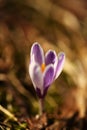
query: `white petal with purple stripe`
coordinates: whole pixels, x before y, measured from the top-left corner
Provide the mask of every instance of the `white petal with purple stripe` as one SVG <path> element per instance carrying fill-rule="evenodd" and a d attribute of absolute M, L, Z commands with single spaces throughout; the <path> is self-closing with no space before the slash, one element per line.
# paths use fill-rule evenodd
<path fill-rule="evenodd" d="M 37 64 L 38 63 L 40 66 L 44 61 L 44 54 L 43 50 L 40 45 L 36 42 L 35 42 L 32 47 L 31 50 L 31 62 L 33 58 Z"/>
<path fill-rule="evenodd" d="M 49 64 L 46 68 L 46 69 L 43 76 L 44 84 L 43 88 L 44 87 L 45 88 L 50 86 L 53 81 L 54 75 L 54 69 L 53 64 Z"/>
<path fill-rule="evenodd" d="M 55 79 L 58 78 L 58 77 L 60 74 L 63 68 L 65 60 L 65 54 L 62 52 L 61 51 L 58 55 L 58 60 L 55 65 Z"/>
<path fill-rule="evenodd" d="M 57 59 L 57 56 L 55 51 L 50 50 L 48 51 L 47 52 L 45 56 L 45 63 L 46 65 L 50 64 L 54 64 Z"/>

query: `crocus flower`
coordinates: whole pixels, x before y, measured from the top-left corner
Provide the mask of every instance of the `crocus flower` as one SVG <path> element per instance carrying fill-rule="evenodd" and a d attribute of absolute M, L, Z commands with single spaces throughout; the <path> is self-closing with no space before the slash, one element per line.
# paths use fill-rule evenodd
<path fill-rule="evenodd" d="M 62 52 L 59 53 L 57 57 L 57 55 L 55 51 L 53 50 L 48 50 L 44 56 L 44 52 L 42 48 L 39 43 L 35 42 L 32 46 L 31 48 L 30 57 L 29 71 L 30 77 L 31 79 L 37 94 L 40 99 L 44 98 L 46 94 L 48 89 L 55 79 L 57 79 L 61 72 L 63 68 L 65 59 L 65 54 Z"/>

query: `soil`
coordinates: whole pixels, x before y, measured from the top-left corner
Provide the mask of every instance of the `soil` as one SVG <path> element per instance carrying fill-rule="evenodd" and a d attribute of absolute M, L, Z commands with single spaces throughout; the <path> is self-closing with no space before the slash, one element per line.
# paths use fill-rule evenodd
<path fill-rule="evenodd" d="M 78 116 L 78 112 L 74 113 L 72 117 L 68 118 L 60 118 L 60 115 L 51 114 L 47 114 L 45 113 L 41 116 L 40 117 L 37 115 L 34 117 L 26 118 L 26 120 L 25 120 L 27 123 L 27 129 L 32 130 L 87 130 L 87 117 L 82 118 L 84 119 L 79 119 Z"/>

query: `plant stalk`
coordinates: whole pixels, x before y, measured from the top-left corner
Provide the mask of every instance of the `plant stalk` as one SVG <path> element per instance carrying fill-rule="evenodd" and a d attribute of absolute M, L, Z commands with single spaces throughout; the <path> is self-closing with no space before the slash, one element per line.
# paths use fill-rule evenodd
<path fill-rule="evenodd" d="M 39 115 L 41 116 L 43 114 L 44 110 L 44 98 L 40 98 L 39 101 Z"/>

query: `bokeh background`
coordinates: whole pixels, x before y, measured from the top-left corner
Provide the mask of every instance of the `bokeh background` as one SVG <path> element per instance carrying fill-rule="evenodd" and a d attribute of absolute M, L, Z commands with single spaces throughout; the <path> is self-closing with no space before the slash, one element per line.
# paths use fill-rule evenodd
<path fill-rule="evenodd" d="M 66 59 L 63 71 L 59 77 L 51 86 L 48 91 L 45 101 L 45 106 L 46 112 L 50 113 L 54 112 L 55 113 L 61 112 L 63 117 L 70 117 L 75 111 L 79 111 L 79 117 L 84 117 L 86 113 L 87 99 L 87 0 L 72 0 L 74 1 L 66 0 L 0 0 L 0 104 L 16 115 L 20 117 L 21 116 L 30 115 L 38 113 L 38 99 L 29 76 L 28 70 L 30 54 L 30 49 L 32 45 L 36 41 L 40 43 L 43 48 L 45 52 L 49 49 L 53 49 L 57 52 L 64 51 L 66 55 Z"/>

